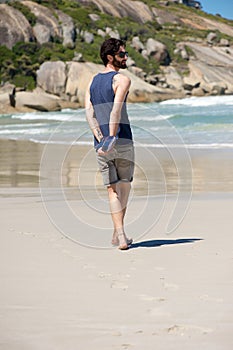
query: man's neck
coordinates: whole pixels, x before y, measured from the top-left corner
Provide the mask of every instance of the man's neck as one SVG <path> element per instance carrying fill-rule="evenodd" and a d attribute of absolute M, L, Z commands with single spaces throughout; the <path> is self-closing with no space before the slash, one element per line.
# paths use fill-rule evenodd
<path fill-rule="evenodd" d="M 118 72 L 120 68 L 116 67 L 110 63 L 109 62 L 106 66 L 104 71 L 107 72 L 114 71 Z"/>

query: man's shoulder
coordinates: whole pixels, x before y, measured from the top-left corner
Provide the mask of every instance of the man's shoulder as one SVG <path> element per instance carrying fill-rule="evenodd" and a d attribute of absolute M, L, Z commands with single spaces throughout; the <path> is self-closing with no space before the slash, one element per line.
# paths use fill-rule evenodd
<path fill-rule="evenodd" d="M 131 83 L 131 79 L 127 76 L 124 74 L 120 72 L 114 76 L 114 79 L 118 82 L 126 84 L 130 84 Z"/>

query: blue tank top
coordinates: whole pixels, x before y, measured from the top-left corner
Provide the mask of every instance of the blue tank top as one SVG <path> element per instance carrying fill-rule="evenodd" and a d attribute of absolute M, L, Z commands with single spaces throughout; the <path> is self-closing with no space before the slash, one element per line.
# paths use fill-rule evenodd
<path fill-rule="evenodd" d="M 99 73 L 94 77 L 90 87 L 90 99 L 93 106 L 96 118 L 100 126 L 101 131 L 104 136 L 109 136 L 109 128 L 110 114 L 113 106 L 114 100 L 115 95 L 112 87 L 113 77 L 119 72 L 111 71 L 107 73 Z M 127 112 L 126 107 L 126 98 L 122 107 L 121 118 L 117 134 L 118 139 L 117 142 L 119 144 L 123 144 L 127 143 L 132 142 L 132 134 Z M 99 143 L 94 137 L 94 142 L 95 146 Z"/>

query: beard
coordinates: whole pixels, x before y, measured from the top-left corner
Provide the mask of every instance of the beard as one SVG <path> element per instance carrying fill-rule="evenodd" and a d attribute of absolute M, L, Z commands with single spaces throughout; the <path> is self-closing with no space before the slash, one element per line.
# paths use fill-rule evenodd
<path fill-rule="evenodd" d="M 126 69 L 127 67 L 126 60 L 118 61 L 114 56 L 113 65 L 113 66 L 121 69 Z"/>

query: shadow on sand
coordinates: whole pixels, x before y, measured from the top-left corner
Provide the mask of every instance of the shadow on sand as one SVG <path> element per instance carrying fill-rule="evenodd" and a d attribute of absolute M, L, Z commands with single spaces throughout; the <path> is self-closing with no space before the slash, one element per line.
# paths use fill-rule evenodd
<path fill-rule="evenodd" d="M 201 238 L 182 238 L 180 239 L 172 239 L 152 240 L 143 241 L 135 243 L 133 243 L 129 248 L 129 249 L 140 248 L 138 247 L 148 248 L 157 247 L 165 245 L 182 244 L 188 243 L 192 243 L 197 241 L 204 240 Z"/>

